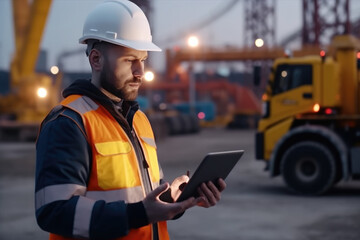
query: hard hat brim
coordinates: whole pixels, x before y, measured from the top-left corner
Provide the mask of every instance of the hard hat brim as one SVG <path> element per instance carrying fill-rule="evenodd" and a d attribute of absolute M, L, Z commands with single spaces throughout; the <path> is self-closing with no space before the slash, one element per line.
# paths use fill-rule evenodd
<path fill-rule="evenodd" d="M 151 42 L 143 42 L 124 40 L 114 39 L 114 40 L 106 38 L 98 37 L 100 36 L 96 36 L 86 35 L 88 36 L 84 36 L 79 39 L 79 43 L 84 44 L 86 44 L 86 41 L 92 39 L 107 42 L 129 48 L 141 51 L 159 51 L 157 52 L 163 51 L 158 46 Z"/>

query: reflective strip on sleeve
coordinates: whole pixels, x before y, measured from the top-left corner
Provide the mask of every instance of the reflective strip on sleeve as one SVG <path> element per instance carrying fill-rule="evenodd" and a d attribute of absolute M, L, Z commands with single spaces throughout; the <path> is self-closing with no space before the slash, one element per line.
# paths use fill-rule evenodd
<path fill-rule="evenodd" d="M 144 199 L 144 194 L 143 190 L 141 186 L 137 186 L 137 187 L 128 188 L 115 190 L 101 191 L 87 191 L 86 196 L 87 197 L 96 200 L 103 200 L 106 202 L 113 202 L 121 200 L 126 202 L 127 203 L 133 203 L 141 201 Z"/>
<path fill-rule="evenodd" d="M 81 114 L 85 114 L 85 113 L 90 111 L 95 110 L 99 107 L 95 102 L 88 97 L 84 96 L 79 98 L 74 101 L 69 103 L 68 106 L 74 109 L 80 113 Z"/>
<path fill-rule="evenodd" d="M 63 200 L 67 200 L 71 198 L 73 196 L 81 195 L 85 195 L 86 191 L 86 187 L 81 185 L 75 184 L 61 184 L 57 185 L 51 185 L 43 188 L 36 192 L 35 197 L 35 206 L 36 210 L 47 204 L 51 203 L 55 201 Z"/>
<path fill-rule="evenodd" d="M 79 237 L 85 238 L 89 238 L 89 233 L 91 217 L 92 212 L 95 202 L 94 200 L 90 199 L 80 196 L 77 203 L 75 211 L 74 221 L 73 230 L 73 235 Z"/>

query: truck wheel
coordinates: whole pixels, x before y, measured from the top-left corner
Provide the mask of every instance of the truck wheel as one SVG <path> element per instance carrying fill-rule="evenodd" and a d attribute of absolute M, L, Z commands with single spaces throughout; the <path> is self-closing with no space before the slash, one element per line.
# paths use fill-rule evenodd
<path fill-rule="evenodd" d="M 281 161 L 281 172 L 284 180 L 288 187 L 297 193 L 307 195 L 318 195 L 326 192 L 334 183 L 336 175 L 336 166 L 334 158 L 329 149 L 325 145 L 311 141 L 307 141 L 305 142 L 301 142 L 294 145 L 285 152 Z"/>

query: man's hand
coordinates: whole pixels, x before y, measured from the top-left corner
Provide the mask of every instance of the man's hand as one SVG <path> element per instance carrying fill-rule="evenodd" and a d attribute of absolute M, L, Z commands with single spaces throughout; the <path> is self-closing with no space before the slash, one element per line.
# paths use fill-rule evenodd
<path fill-rule="evenodd" d="M 200 197 L 199 201 L 198 206 L 208 208 L 217 204 L 218 200 L 219 202 L 221 198 L 221 192 L 226 188 L 226 184 L 224 180 L 222 179 L 218 179 L 218 187 L 212 182 L 210 181 L 206 183 L 202 183 L 198 189 L 199 199 Z"/>
<path fill-rule="evenodd" d="M 169 203 L 160 200 L 160 195 L 167 191 L 170 187 L 168 183 L 164 183 L 154 190 L 147 195 L 143 202 L 148 218 L 149 222 L 152 223 L 169 220 L 172 219 L 179 214 L 196 205 L 207 208 L 216 205 L 221 198 L 221 193 L 226 187 L 226 182 L 222 179 L 218 179 L 218 187 L 214 185 L 211 181 L 207 183 L 202 183 L 198 190 L 199 197 L 196 198 L 192 197 L 188 199 L 181 202 Z M 172 195 L 175 200 L 180 194 L 182 189 L 181 185 L 186 184 L 189 180 L 187 176 L 184 175 L 174 180 L 171 187 L 173 192 Z"/>
<path fill-rule="evenodd" d="M 143 199 L 143 204 L 147 214 L 149 222 L 152 223 L 169 220 L 174 218 L 177 215 L 183 212 L 188 209 L 197 205 L 202 201 L 202 198 L 196 198 L 192 197 L 184 201 L 175 203 L 167 203 L 160 200 L 159 197 L 162 193 L 166 192 L 169 188 L 169 184 L 167 183 L 161 185 L 157 188 L 148 194 L 144 200 Z"/>
<path fill-rule="evenodd" d="M 199 202 L 198 205 L 199 206 L 207 208 L 211 207 L 216 205 L 219 200 L 220 202 L 221 196 L 221 192 L 226 188 L 226 184 L 224 180 L 220 178 L 219 180 L 218 178 L 217 186 L 212 182 L 210 181 L 206 183 L 202 183 L 198 189 L 198 196 L 195 200 Z M 175 179 L 171 185 L 171 195 L 175 202 L 177 200 L 185 186 L 189 180 L 189 176 L 184 175 Z"/>

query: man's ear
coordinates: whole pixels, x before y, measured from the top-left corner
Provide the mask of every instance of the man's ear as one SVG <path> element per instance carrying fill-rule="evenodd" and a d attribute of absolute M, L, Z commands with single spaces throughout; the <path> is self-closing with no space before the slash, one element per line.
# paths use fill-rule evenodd
<path fill-rule="evenodd" d="M 97 71 L 101 71 L 103 66 L 103 56 L 101 52 L 97 49 L 92 49 L 90 52 L 89 57 L 89 61 L 91 66 L 93 70 Z"/>

